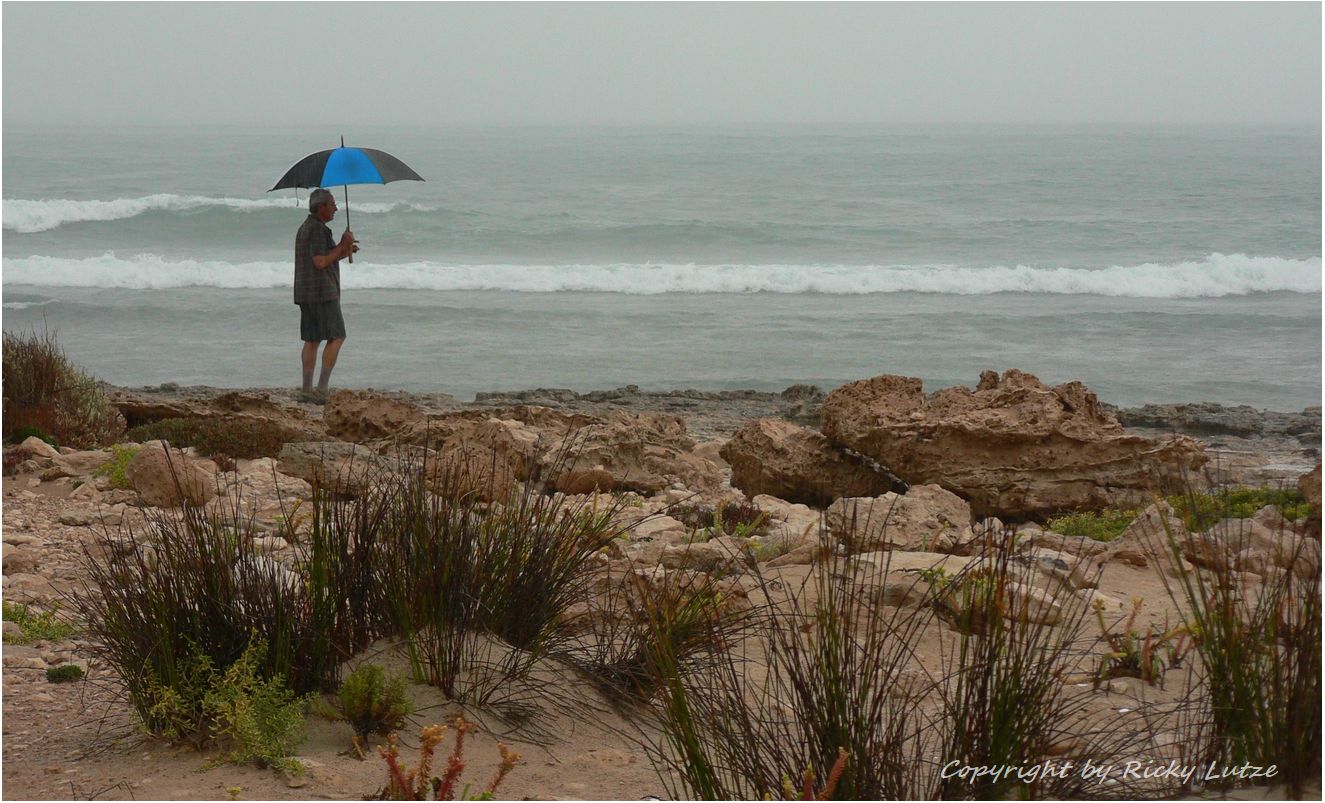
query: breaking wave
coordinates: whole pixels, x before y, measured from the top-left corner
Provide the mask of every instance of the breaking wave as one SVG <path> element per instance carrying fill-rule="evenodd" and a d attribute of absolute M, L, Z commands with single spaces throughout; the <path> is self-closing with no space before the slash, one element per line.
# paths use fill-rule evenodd
<path fill-rule="evenodd" d="M 22 233 L 33 233 L 51 230 L 65 224 L 93 221 L 112 221 L 135 217 L 151 211 L 181 212 L 207 208 L 223 207 L 243 213 L 269 209 L 287 209 L 304 207 L 307 199 L 297 200 L 289 196 L 254 199 L 169 194 L 163 193 L 136 198 L 101 200 L 46 199 L 41 200 L 7 199 L 3 201 L 3 229 Z M 366 202 L 353 204 L 354 213 L 383 213 L 401 209 L 420 211 L 437 211 L 431 207 L 403 202 Z"/>
<path fill-rule="evenodd" d="M 766 293 L 849 295 L 904 292 L 964 295 L 1005 293 L 1072 294 L 1142 298 L 1205 298 L 1275 292 L 1321 293 L 1321 258 L 1296 259 L 1213 254 L 1200 261 L 1092 268 L 819 265 L 705 265 L 683 264 L 516 265 L 447 264 L 427 262 L 342 265 L 342 283 L 347 288 L 389 288 L 446 291 L 483 290 L 544 293 L 578 291 L 645 295 L 667 293 Z M 125 258 L 110 254 L 82 259 L 35 256 L 3 260 L 5 283 L 47 286 L 158 289 L 194 286 L 226 288 L 272 288 L 290 285 L 293 265 L 288 261 L 238 263 L 165 259 L 148 254 Z"/>

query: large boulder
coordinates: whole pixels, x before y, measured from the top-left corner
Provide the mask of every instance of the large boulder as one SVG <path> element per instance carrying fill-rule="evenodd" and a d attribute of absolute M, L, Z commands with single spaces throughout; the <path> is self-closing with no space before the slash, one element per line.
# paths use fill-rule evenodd
<path fill-rule="evenodd" d="M 393 436 L 408 424 L 425 421 L 426 416 L 422 408 L 412 403 L 395 399 L 383 394 L 364 391 L 341 390 L 331 395 L 324 408 L 324 423 L 330 436 L 338 439 L 360 443 Z"/>
<path fill-rule="evenodd" d="M 1208 460 L 1198 443 L 1182 435 L 1153 439 L 1126 434 L 1116 418 L 1102 410 L 1095 395 L 1077 381 L 1048 388 L 1034 376 L 1012 369 L 1001 375 L 987 370 L 974 390 L 960 385 L 924 395 L 921 379 L 888 375 L 846 384 L 831 393 L 823 405 L 822 430 L 834 443 L 873 458 L 909 484 L 937 484 L 968 499 L 978 515 L 1020 519 L 1065 510 L 1085 510 L 1144 504 L 1154 492 L 1178 486 Z"/>
<path fill-rule="evenodd" d="M 146 504 L 158 507 L 177 507 L 185 502 L 197 506 L 203 506 L 217 495 L 215 476 L 181 451 L 172 449 L 168 452 L 158 441 L 145 445 L 137 451 L 127 467 L 126 476 L 132 486 Z"/>
<path fill-rule="evenodd" d="M 835 447 L 819 432 L 777 419 L 763 418 L 751 421 L 735 433 L 719 452 L 732 469 L 731 484 L 751 497 L 766 494 L 793 502 L 823 507 L 842 497 L 871 497 L 898 489 L 885 471 L 865 460 Z"/>
<path fill-rule="evenodd" d="M 827 510 L 825 516 L 829 532 L 845 543 L 852 552 L 892 550 L 947 552 L 961 545 L 972 536 L 970 506 L 962 499 L 936 485 L 913 486 L 903 495 L 890 492 L 873 498 L 846 498 L 837 500 Z"/>

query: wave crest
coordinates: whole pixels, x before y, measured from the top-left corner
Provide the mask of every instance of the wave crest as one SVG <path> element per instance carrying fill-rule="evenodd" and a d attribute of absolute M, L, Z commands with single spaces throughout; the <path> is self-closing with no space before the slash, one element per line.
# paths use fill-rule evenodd
<path fill-rule="evenodd" d="M 341 271 L 345 288 L 388 288 L 451 291 L 492 290 L 523 292 L 606 292 L 639 295 L 670 293 L 813 293 L 840 295 L 907 292 L 964 295 L 1004 293 L 1075 294 L 1144 298 L 1205 298 L 1274 292 L 1321 293 L 1321 258 L 1296 259 L 1213 254 L 1200 261 L 1097 268 L 906 266 L 608 264 L 596 265 L 458 265 L 427 262 L 377 264 L 361 261 Z M 188 260 L 168 261 L 150 253 L 124 259 L 108 253 L 100 257 L 78 259 L 36 256 L 3 260 L 6 283 L 52 286 L 157 289 L 193 286 L 228 288 L 269 288 L 289 286 L 294 268 L 289 261 L 236 263 Z"/>
<path fill-rule="evenodd" d="M 44 199 L 40 200 L 8 199 L 3 200 L 3 228 L 20 233 L 34 233 L 50 230 L 69 223 L 128 219 L 152 211 L 180 212 L 213 207 L 221 207 L 243 212 L 250 212 L 269 209 L 288 209 L 305 207 L 306 199 L 297 201 L 288 197 L 252 199 L 160 193 L 142 197 L 100 200 Z M 419 211 L 437 211 L 433 208 L 404 202 L 379 203 L 366 202 L 353 205 L 353 211 L 371 214 L 389 212 L 401 208 Z"/>

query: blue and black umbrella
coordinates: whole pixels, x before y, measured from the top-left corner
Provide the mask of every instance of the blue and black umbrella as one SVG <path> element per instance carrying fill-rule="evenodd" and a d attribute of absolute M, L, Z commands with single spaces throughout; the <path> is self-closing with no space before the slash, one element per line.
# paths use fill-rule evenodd
<path fill-rule="evenodd" d="M 346 226 L 349 227 L 350 214 L 348 198 L 348 184 L 384 184 L 399 180 L 425 180 L 398 158 L 379 150 L 344 146 L 343 137 L 341 147 L 311 154 L 294 165 L 269 191 L 288 188 L 314 188 L 340 185 L 345 188 Z"/>

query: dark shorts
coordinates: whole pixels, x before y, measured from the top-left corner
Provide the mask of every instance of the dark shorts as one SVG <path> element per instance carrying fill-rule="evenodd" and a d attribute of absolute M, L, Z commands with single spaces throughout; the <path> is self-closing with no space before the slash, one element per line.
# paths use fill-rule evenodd
<path fill-rule="evenodd" d="M 301 321 L 300 325 L 301 339 L 306 342 L 314 342 L 341 339 L 346 338 L 346 331 L 339 300 L 318 303 L 302 303 L 298 305 L 301 311 Z"/>

